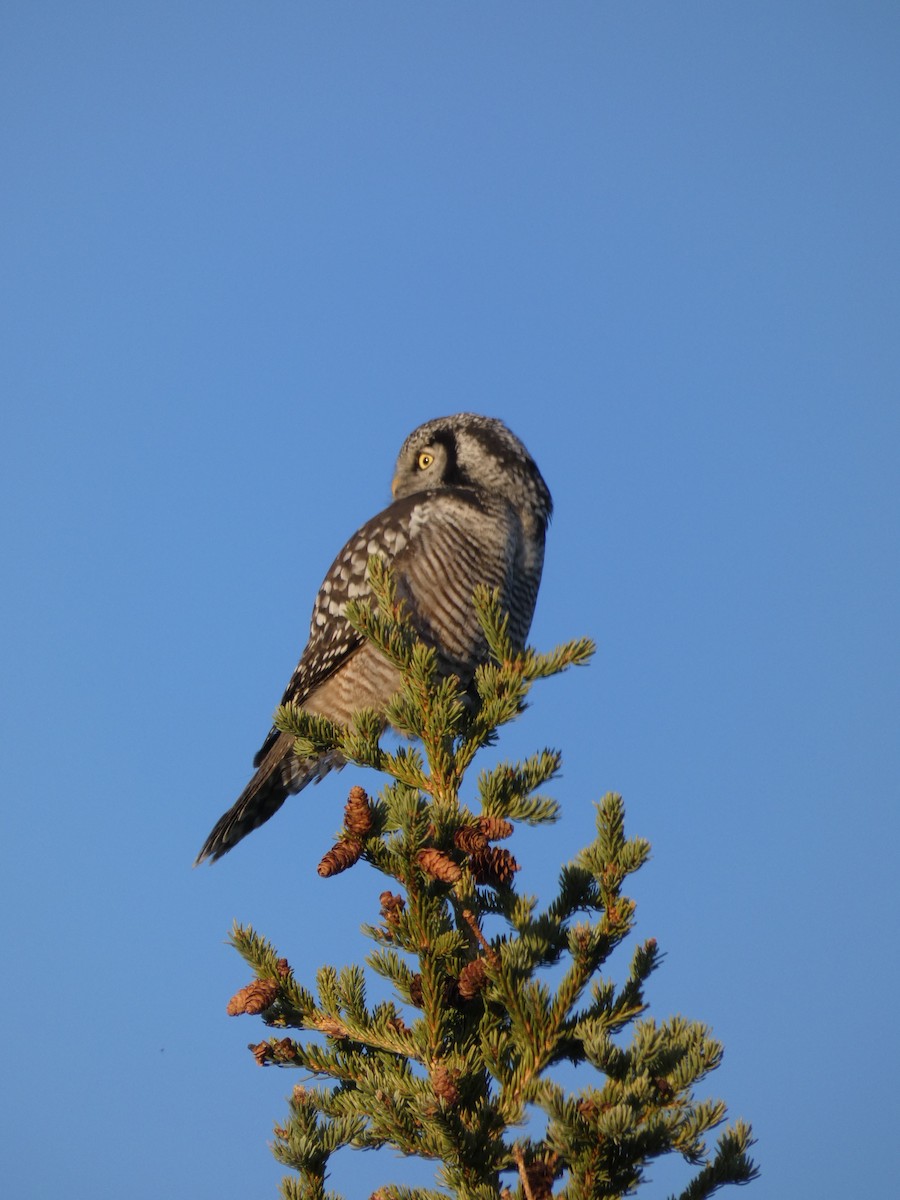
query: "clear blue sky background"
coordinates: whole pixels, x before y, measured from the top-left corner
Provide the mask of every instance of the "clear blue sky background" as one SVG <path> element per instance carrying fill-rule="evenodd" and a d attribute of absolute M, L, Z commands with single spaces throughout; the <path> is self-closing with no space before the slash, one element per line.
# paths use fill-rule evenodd
<path fill-rule="evenodd" d="M 32 1 L 5 6 L 0 37 L 2 310 L 3 738 L 3 1192 L 16 1200 L 274 1196 L 282 1171 L 266 1147 L 295 1076 L 258 1068 L 243 1047 L 264 1029 L 223 1009 L 248 972 L 223 940 L 235 916 L 267 933 L 301 973 L 362 957 L 358 921 L 374 917 L 382 881 L 365 867 L 323 883 L 314 868 L 338 824 L 351 770 L 297 799 L 218 866 L 189 868 L 208 829 L 237 793 L 304 641 L 315 588 L 344 538 L 385 503 L 398 444 L 422 419 L 467 408 L 504 417 L 534 453 L 557 500 L 533 639 L 540 648 L 586 633 L 600 644 L 594 666 L 543 685 L 500 749 L 512 757 L 546 744 L 563 748 L 562 823 L 518 842 L 525 886 L 548 896 L 559 866 L 591 836 L 594 798 L 624 792 L 631 831 L 651 839 L 655 857 L 634 883 L 641 936 L 657 936 L 668 957 L 648 989 L 653 1013 L 704 1019 L 727 1046 L 709 1089 L 754 1124 L 763 1174 L 754 1197 L 889 1195 L 895 1186 L 898 1097 L 898 476 L 900 8 L 894 3 L 301 3 L 218 0 L 115 4 Z M 359 1198 L 406 1165 L 353 1155 L 335 1163 L 334 1185 Z M 646 1197 L 665 1197 L 688 1173 L 659 1166 Z"/>

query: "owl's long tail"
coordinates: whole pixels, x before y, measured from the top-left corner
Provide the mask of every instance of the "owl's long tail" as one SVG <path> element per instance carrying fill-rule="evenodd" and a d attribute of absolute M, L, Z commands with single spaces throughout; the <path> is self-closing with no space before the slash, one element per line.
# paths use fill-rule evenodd
<path fill-rule="evenodd" d="M 254 764 L 258 769 L 232 807 L 220 818 L 211 831 L 195 861 L 196 866 L 207 860 L 214 862 L 228 852 L 247 835 L 270 819 L 290 795 L 298 792 L 311 782 L 317 782 L 331 770 L 342 766 L 344 761 L 336 751 L 304 760 L 293 753 L 294 737 L 273 730 L 254 760 Z"/>

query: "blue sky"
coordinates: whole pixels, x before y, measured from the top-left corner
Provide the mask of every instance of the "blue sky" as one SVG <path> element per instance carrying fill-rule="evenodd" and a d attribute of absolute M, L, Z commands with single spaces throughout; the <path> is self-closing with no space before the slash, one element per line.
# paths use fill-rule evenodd
<path fill-rule="evenodd" d="M 467 409 L 504 417 L 534 453 L 557 503 L 532 639 L 541 649 L 585 633 L 599 642 L 594 665 L 543 685 L 499 749 L 512 758 L 547 744 L 564 750 L 561 823 L 519 840 L 523 885 L 548 897 L 559 866 L 591 837 L 594 798 L 622 791 L 631 831 L 651 839 L 655 856 L 634 882 L 641 936 L 656 936 L 668 957 L 648 988 L 652 1013 L 706 1020 L 727 1048 L 709 1089 L 754 1124 L 763 1176 L 748 1195 L 885 1195 L 896 1178 L 898 845 L 898 483 L 900 10 L 892 3 L 237 3 L 73 4 L 34 0 L 5 10 L 0 48 L 3 184 L 0 211 L 4 692 L 2 895 L 5 912 L 3 1177 L 9 1196 L 82 1198 L 275 1195 L 282 1172 L 266 1147 L 294 1076 L 257 1068 L 244 1048 L 263 1028 L 223 1010 L 248 973 L 224 939 L 234 917 L 265 931 L 300 972 L 361 959 L 382 881 L 363 867 L 324 883 L 314 874 L 355 776 L 350 770 L 300 797 L 213 869 L 189 868 L 211 824 L 236 796 L 304 641 L 316 586 L 344 538 L 386 502 L 395 453 L 409 429 L 432 416 Z M 404 1163 L 352 1156 L 336 1162 L 333 1183 L 351 1197 L 404 1174 Z M 687 1177 L 677 1165 L 657 1168 L 646 1197 L 664 1197 Z"/>

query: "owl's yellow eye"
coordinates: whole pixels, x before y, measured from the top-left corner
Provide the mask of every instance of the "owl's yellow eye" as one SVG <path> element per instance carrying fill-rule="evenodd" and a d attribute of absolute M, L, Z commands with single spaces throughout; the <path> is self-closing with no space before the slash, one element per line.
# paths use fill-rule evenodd
<path fill-rule="evenodd" d="M 420 453 L 417 460 L 418 469 L 425 470 L 429 468 L 434 461 L 434 455 L 429 452 L 425 451 Z"/>

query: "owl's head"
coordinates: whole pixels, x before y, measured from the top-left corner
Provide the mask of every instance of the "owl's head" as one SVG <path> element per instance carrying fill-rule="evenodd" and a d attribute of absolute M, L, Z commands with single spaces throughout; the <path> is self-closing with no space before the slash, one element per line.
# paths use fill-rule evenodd
<path fill-rule="evenodd" d="M 407 437 L 398 455 L 392 490 L 395 499 L 433 489 L 456 488 L 483 490 L 504 496 L 521 514 L 546 525 L 552 511 L 552 498 L 536 464 L 524 445 L 499 419 L 468 413 L 432 419 L 420 426 Z"/>

